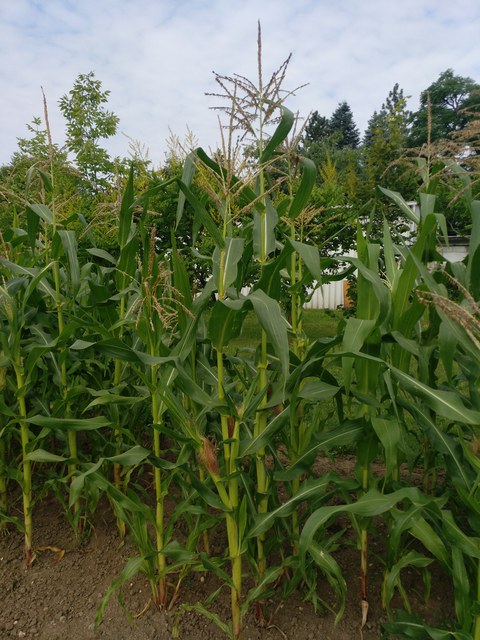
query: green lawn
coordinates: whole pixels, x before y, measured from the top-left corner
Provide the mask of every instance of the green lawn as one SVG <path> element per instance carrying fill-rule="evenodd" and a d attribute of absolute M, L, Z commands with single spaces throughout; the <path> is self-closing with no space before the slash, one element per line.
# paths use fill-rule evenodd
<path fill-rule="evenodd" d="M 309 310 L 304 310 L 303 321 L 303 328 L 307 337 L 312 340 L 322 337 L 331 337 L 336 335 L 337 326 L 339 321 L 343 317 L 341 312 L 325 310 Z M 231 343 L 231 348 L 235 349 L 248 347 L 256 345 L 260 339 L 261 331 L 259 322 L 253 312 L 250 312 L 244 320 L 241 336 Z"/>

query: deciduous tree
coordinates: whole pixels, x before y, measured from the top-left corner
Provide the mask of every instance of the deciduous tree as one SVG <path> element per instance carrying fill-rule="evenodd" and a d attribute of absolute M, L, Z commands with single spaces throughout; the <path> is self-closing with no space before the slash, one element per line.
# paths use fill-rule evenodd
<path fill-rule="evenodd" d="M 119 119 L 114 113 L 106 109 L 105 105 L 108 101 L 109 91 L 102 90 L 101 81 L 95 78 L 94 71 L 78 76 L 71 91 L 60 99 L 59 103 L 60 109 L 67 122 L 67 147 L 75 156 L 76 164 L 83 174 L 86 188 L 95 194 L 108 185 L 108 177 L 112 174 L 113 164 L 107 151 L 99 145 L 101 141 L 115 135 Z"/>

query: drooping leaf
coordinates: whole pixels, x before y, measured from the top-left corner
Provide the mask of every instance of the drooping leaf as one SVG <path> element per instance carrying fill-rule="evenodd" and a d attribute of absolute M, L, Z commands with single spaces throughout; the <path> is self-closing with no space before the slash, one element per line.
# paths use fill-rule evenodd
<path fill-rule="evenodd" d="M 268 162 L 273 155 L 278 146 L 285 140 L 293 126 L 295 118 L 293 113 L 289 109 L 282 105 L 278 105 L 282 113 L 281 120 L 262 153 L 259 162 L 262 164 Z"/>
<path fill-rule="evenodd" d="M 260 290 L 251 291 L 247 298 L 253 306 L 255 313 L 274 348 L 275 354 L 278 358 L 280 362 L 282 372 L 285 379 L 287 378 L 289 367 L 289 361 L 288 326 L 277 301 L 272 299 Z"/>

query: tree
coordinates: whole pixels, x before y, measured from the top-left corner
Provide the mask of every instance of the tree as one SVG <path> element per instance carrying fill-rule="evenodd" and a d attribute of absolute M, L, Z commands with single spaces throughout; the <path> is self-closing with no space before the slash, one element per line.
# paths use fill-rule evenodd
<path fill-rule="evenodd" d="M 322 142 L 331 135 L 330 119 L 320 115 L 318 111 L 314 111 L 310 117 L 304 131 L 303 141 L 307 143 L 315 143 Z"/>
<path fill-rule="evenodd" d="M 451 138 L 454 133 L 464 128 L 472 117 L 472 112 L 480 108 L 480 95 L 477 93 L 480 87 L 472 78 L 455 75 L 451 68 L 441 73 L 437 81 L 431 84 L 420 96 L 420 109 L 413 114 L 411 134 L 409 140 L 409 146 L 418 147 L 426 143 L 428 139 L 429 117 L 428 113 L 430 100 L 431 123 L 430 136 L 431 143 L 438 140 Z"/>
<path fill-rule="evenodd" d="M 384 217 L 399 229 L 403 230 L 404 221 L 399 218 L 398 208 L 392 205 L 391 201 L 377 191 L 376 187 L 381 186 L 400 193 L 408 200 L 416 199 L 418 180 L 417 165 L 412 163 L 412 158 L 406 157 L 405 151 L 407 143 L 410 115 L 406 108 L 406 99 L 402 90 L 397 82 L 388 95 L 380 110 L 375 112 L 370 119 L 364 136 L 363 163 L 365 170 L 365 178 L 359 186 L 360 194 L 365 203 L 375 197 L 375 215 L 372 222 L 371 235 L 381 237 Z"/>
<path fill-rule="evenodd" d="M 339 149 L 349 148 L 354 149 L 358 147 L 360 140 L 360 133 L 354 121 L 352 112 L 350 107 L 346 101 L 342 101 L 338 106 L 332 115 L 329 122 L 330 128 L 335 140 L 335 147 Z"/>
<path fill-rule="evenodd" d="M 356 208 L 352 206 L 352 201 L 350 197 L 348 181 L 351 177 L 348 171 L 339 172 L 334 160 L 328 152 L 325 160 L 319 167 L 319 184 L 315 185 L 312 191 L 310 202 L 311 208 L 308 212 L 308 220 L 305 224 L 305 235 L 319 247 L 324 255 L 331 255 L 348 252 L 355 240 L 356 220 Z"/>
<path fill-rule="evenodd" d="M 67 122 L 67 147 L 69 151 L 75 154 L 76 164 L 83 174 L 86 188 L 94 194 L 108 186 L 108 177 L 113 173 L 113 164 L 107 151 L 99 145 L 100 141 L 116 134 L 119 118 L 112 112 L 107 110 L 104 105 L 108 102 L 109 91 L 103 91 L 100 81 L 95 79 L 94 71 L 87 74 L 80 74 L 76 80 L 72 90 L 61 98 L 59 102 L 60 109 Z"/>
<path fill-rule="evenodd" d="M 51 141 L 47 128 L 40 117 L 34 117 L 27 127 L 29 136 L 18 138 L 18 150 L 13 153 L 9 164 L 0 169 L 0 231 L 12 224 L 16 215 L 23 216 L 25 209 L 25 200 L 51 206 L 54 201 L 58 219 L 65 219 L 80 209 L 80 197 L 78 190 L 78 174 L 68 162 L 66 151 Z"/>
<path fill-rule="evenodd" d="M 380 133 L 385 140 L 390 137 L 392 118 L 396 119 L 395 120 L 396 137 L 401 139 L 402 144 L 406 142 L 411 114 L 406 108 L 406 100 L 403 91 L 397 82 L 389 93 L 379 112 L 375 111 L 368 123 L 364 136 L 363 144 L 367 147 L 371 145 L 374 140 Z"/>
<path fill-rule="evenodd" d="M 366 187 L 370 194 L 378 184 L 400 192 L 406 197 L 412 197 L 412 190 L 416 187 L 414 172 L 408 170 L 408 162 L 402 162 L 402 158 L 406 145 L 408 133 L 409 113 L 406 108 L 406 99 L 397 82 L 389 93 L 379 112 L 375 112 L 369 122 L 364 140 L 365 150 L 365 162 L 368 178 Z"/>

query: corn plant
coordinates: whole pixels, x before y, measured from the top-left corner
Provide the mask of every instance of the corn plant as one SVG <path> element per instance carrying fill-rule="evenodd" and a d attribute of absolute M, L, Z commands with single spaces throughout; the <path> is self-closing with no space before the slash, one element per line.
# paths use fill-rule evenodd
<path fill-rule="evenodd" d="M 479 333 L 478 284 L 473 277 L 475 262 L 478 258 L 480 208 L 478 201 L 472 200 L 467 192 L 467 203 L 472 215 L 472 230 L 469 253 L 464 263 L 450 263 L 445 270 L 431 272 L 416 260 L 423 282 L 417 293 L 418 300 L 439 316 L 438 355 L 444 366 L 448 385 L 424 384 L 406 374 L 395 373 L 405 392 L 416 397 L 416 403 L 405 406 L 422 427 L 431 445 L 443 459 L 450 481 L 446 488 L 451 501 L 458 504 L 458 511 L 463 517 L 444 509 L 442 519 L 428 524 L 423 519 L 416 523 L 414 533 L 452 578 L 455 589 L 456 632 L 459 637 L 479 637 L 480 627 L 478 612 L 478 576 L 479 542 L 475 535 L 478 530 L 474 523 L 478 520 L 478 463 L 475 447 L 478 437 L 479 414 L 478 389 L 478 337 Z M 413 620 L 407 613 L 388 627 L 393 631 L 402 632 L 413 626 Z M 464 378 L 469 398 L 458 392 L 458 382 Z M 450 290 L 459 297 L 458 301 L 452 300 L 445 285 L 450 285 Z M 427 629 L 428 634 L 441 633 L 440 630 Z M 457 366 L 460 374 L 454 373 Z M 443 420 L 435 420 L 437 415 Z"/>

